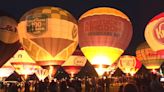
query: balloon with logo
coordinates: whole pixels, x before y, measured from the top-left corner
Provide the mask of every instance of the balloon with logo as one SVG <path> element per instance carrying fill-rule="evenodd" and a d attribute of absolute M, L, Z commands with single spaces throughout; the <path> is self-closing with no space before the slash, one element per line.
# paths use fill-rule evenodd
<path fill-rule="evenodd" d="M 12 18 L 5 15 L 7 14 L 0 12 L 0 67 L 12 57 L 16 52 L 19 48 L 20 46 L 18 35 L 16 27 L 17 27 L 17 23 L 16 20 L 15 20 Z"/>
<path fill-rule="evenodd" d="M 75 77 L 73 76 L 78 73 L 81 69 L 84 65 L 85 67 L 85 65 L 87 61 L 87 60 L 84 56 L 82 52 L 79 50 L 75 50 L 75 53 L 74 51 L 73 55 L 70 56 L 62 66 L 67 73 L 71 75 L 71 77 Z"/>
<path fill-rule="evenodd" d="M 27 79 L 28 75 L 33 75 L 36 71 L 36 70 L 40 69 L 40 65 L 39 67 L 35 62 L 27 53 L 23 48 L 20 48 L 16 53 L 11 59 L 11 64 L 15 69 L 16 72 L 20 75 L 21 75 L 22 79 L 25 80 Z"/>
<path fill-rule="evenodd" d="M 77 26 L 77 22 L 73 16 L 68 12 L 67 11 L 60 8 L 47 6 L 48 7 L 41 7 L 35 8 L 31 10 L 24 14 L 20 20 L 20 22 L 18 25 L 19 34 L 20 38 L 20 42 L 22 43 L 23 47 L 27 52 L 36 62 L 38 64 L 41 66 L 43 66 L 50 70 L 49 74 L 50 73 L 53 73 L 52 76 L 53 77 L 56 71 L 57 65 L 59 65 L 63 64 L 74 51 L 75 50 L 78 43 L 78 36 L 77 32 L 78 30 Z"/>
<path fill-rule="evenodd" d="M 0 69 L 0 81 L 3 81 L 13 73 L 14 73 L 14 68 L 11 64 L 11 60 L 13 59 L 9 59 Z"/>
<path fill-rule="evenodd" d="M 145 29 L 145 38 L 148 44 L 153 51 L 158 51 L 156 52 L 162 55 L 164 55 L 164 12 L 163 12 L 157 15 L 153 18 L 152 18 L 148 24 L 147 25 Z"/>
<path fill-rule="evenodd" d="M 126 55 L 124 55 L 120 57 L 119 60 L 118 65 L 119 67 L 124 73 L 133 75 L 140 69 L 142 64 L 141 64 L 139 60 L 136 60 L 138 59 L 134 56 Z"/>
<path fill-rule="evenodd" d="M 131 39 L 132 35 L 132 25 L 129 18 L 122 12 L 116 9 L 107 7 L 98 7 L 100 8 L 95 8 L 88 11 L 81 16 L 79 20 L 79 24 L 78 25 L 79 29 L 78 33 L 80 34 L 79 37 L 79 43 L 82 51 L 86 57 L 91 63 L 92 65 L 100 67 L 101 74 L 103 74 L 105 72 L 103 68 L 107 68 L 109 65 L 113 64 L 117 60 L 127 47 Z"/>
<path fill-rule="evenodd" d="M 151 70 L 159 69 L 161 65 L 164 61 L 164 59 L 163 55 L 158 54 L 155 50 L 154 52 L 147 43 L 148 42 L 143 42 L 145 43 L 141 43 L 137 48 L 136 51 L 136 55 L 137 59 L 141 61 L 144 66 L 148 69 L 153 69 Z"/>

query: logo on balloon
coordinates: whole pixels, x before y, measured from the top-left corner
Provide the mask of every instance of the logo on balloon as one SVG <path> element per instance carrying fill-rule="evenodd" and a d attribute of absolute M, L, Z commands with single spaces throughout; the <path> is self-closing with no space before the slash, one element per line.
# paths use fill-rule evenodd
<path fill-rule="evenodd" d="M 74 26 L 72 32 L 72 38 L 75 39 L 77 35 L 77 30 L 76 26 Z"/>
<path fill-rule="evenodd" d="M 75 58 L 74 59 L 74 64 L 78 66 L 82 66 L 84 62 L 83 58 L 77 57 Z"/>
<path fill-rule="evenodd" d="M 164 19 L 161 20 L 155 25 L 154 30 L 154 36 L 156 39 L 157 40 L 161 43 L 164 44 Z"/>
<path fill-rule="evenodd" d="M 35 15 L 27 16 L 27 32 L 32 34 L 35 35 L 39 35 L 43 33 L 47 30 L 47 18 L 48 18 L 47 14 L 39 14 Z"/>
<path fill-rule="evenodd" d="M 0 30 L 5 31 L 17 32 L 16 28 L 10 25 L 0 25 Z"/>
<path fill-rule="evenodd" d="M 112 18 L 114 17 L 103 15 L 105 16 L 88 17 L 90 18 L 89 21 L 85 20 L 83 21 L 84 23 L 84 30 L 88 35 L 95 36 L 109 36 L 116 37 L 120 37 L 121 33 L 120 35 L 120 30 L 123 30 L 124 26 L 124 22 L 121 20 L 116 18 Z"/>

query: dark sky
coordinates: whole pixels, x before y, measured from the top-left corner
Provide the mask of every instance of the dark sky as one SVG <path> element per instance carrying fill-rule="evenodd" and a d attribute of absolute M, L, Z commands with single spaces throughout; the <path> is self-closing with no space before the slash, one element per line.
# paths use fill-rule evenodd
<path fill-rule="evenodd" d="M 77 19 L 85 12 L 90 9 L 102 6 L 108 7 L 112 7 L 120 10 L 126 14 L 130 19 L 132 23 L 133 27 L 133 36 L 128 48 L 126 50 L 124 54 L 126 54 L 135 55 L 135 51 L 137 46 L 141 43 L 145 41 L 144 34 L 144 30 L 146 25 L 152 17 L 162 12 L 164 12 L 164 0 L 1 0 L 0 5 L 0 10 L 7 12 L 15 17 L 17 21 L 25 12 L 26 12 L 31 9 L 34 8 L 41 6 L 53 6 L 62 8 L 68 11 Z"/>

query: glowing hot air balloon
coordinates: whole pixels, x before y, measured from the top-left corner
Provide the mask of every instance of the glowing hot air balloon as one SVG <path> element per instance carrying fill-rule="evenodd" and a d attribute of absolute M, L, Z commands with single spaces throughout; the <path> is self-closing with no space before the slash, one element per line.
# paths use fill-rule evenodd
<path fill-rule="evenodd" d="M 18 34 L 16 29 L 17 23 L 13 18 L 6 16 L 1 16 L 2 14 L 0 13 L 0 67 L 14 55 L 19 48 L 20 46 L 20 44 L 18 40 Z"/>
<path fill-rule="evenodd" d="M 9 59 L 0 69 L 0 76 L 1 80 L 3 80 L 8 77 L 14 72 L 14 68 L 11 64 L 11 60 L 13 59 Z"/>
<path fill-rule="evenodd" d="M 49 65 L 60 65 L 73 53 L 76 48 L 78 41 L 77 28 L 77 24 L 75 19 L 71 14 L 64 10 L 60 8 L 54 7 L 40 7 L 31 10 L 23 15 L 18 26 L 20 40 L 23 46 L 28 53 L 38 64 L 42 66 Z"/>
<path fill-rule="evenodd" d="M 78 73 L 82 67 L 86 64 L 87 60 L 83 55 L 81 51 L 79 50 L 75 50 L 75 51 L 72 56 L 70 56 L 62 66 L 67 73 L 71 75 L 71 77 L 75 77 L 73 76 Z"/>
<path fill-rule="evenodd" d="M 60 8 L 55 7 L 51 7 L 47 6 L 48 7 L 41 7 L 33 9 L 24 14 L 21 19 L 19 24 L 18 25 L 19 34 L 20 38 L 20 42 L 22 43 L 23 47 L 28 53 L 36 62 L 38 64 L 41 66 L 50 66 L 46 68 L 49 68 L 53 73 L 53 69 L 55 69 L 54 65 L 60 65 L 64 63 L 64 62 L 74 51 L 75 50 L 78 43 L 78 36 L 77 32 L 78 30 L 77 26 L 77 22 L 73 16 L 68 12 Z"/>
<path fill-rule="evenodd" d="M 135 56 L 125 55 L 123 56 L 121 56 L 118 63 L 119 68 L 124 72 L 124 73 L 129 74 L 129 73 L 133 75 L 134 74 L 140 69 L 142 64 L 141 65 L 140 61 L 137 60 Z"/>
<path fill-rule="evenodd" d="M 163 55 L 158 54 L 157 52 L 152 50 L 146 42 L 145 42 L 141 44 L 137 47 L 136 54 L 137 59 L 140 60 L 147 69 L 159 69 L 161 64 L 164 62 L 164 58 Z"/>
<path fill-rule="evenodd" d="M 25 50 L 21 48 L 21 50 L 20 48 L 12 58 L 11 61 L 12 66 L 14 67 L 16 72 L 20 75 L 21 75 L 22 79 L 24 77 L 25 80 L 27 77 L 27 75 L 31 75 L 35 73 L 38 68 L 39 70 L 40 66 L 37 65 L 33 59 L 29 56 Z"/>
<path fill-rule="evenodd" d="M 132 27 L 131 23 L 129 19 L 125 14 L 118 10 L 113 8 L 101 7 L 100 8 L 96 8 L 88 11 L 85 13 L 80 17 L 78 27 L 79 25 L 79 43 L 82 51 L 86 57 L 91 63 L 91 64 L 96 66 L 99 65 L 102 67 L 107 66 L 107 67 L 116 61 L 124 51 L 127 47 L 131 39 L 132 35 Z"/>
<path fill-rule="evenodd" d="M 49 71 L 46 69 L 40 69 L 36 71 L 35 74 L 38 78 L 40 81 L 44 81 L 45 78 L 49 75 Z"/>
<path fill-rule="evenodd" d="M 147 42 L 154 52 L 155 51 L 156 51 L 161 54 L 164 55 L 164 12 L 160 13 L 160 14 L 156 16 L 152 19 L 150 21 L 147 25 L 145 31 L 145 38 Z"/>

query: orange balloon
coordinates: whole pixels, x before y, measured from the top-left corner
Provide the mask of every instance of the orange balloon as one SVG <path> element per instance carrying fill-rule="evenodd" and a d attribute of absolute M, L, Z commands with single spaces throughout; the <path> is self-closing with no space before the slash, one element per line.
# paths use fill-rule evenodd
<path fill-rule="evenodd" d="M 137 47 L 136 54 L 137 59 L 140 60 L 147 69 L 159 69 L 161 65 L 164 61 L 164 59 L 163 55 L 158 54 L 157 52 L 152 50 L 146 42 L 142 43 Z"/>
<path fill-rule="evenodd" d="M 124 55 L 120 57 L 118 65 L 119 67 L 123 72 L 128 74 L 129 73 L 133 75 L 134 74 L 140 69 L 142 65 L 139 60 L 136 60 L 138 59 L 134 56 L 126 55 Z"/>
<path fill-rule="evenodd" d="M 60 8 L 47 6 L 48 7 L 41 7 L 35 8 L 31 10 L 24 14 L 20 20 L 20 22 L 18 25 L 18 32 L 20 37 L 20 41 L 23 46 L 23 47 L 27 52 L 37 63 L 38 64 L 42 66 L 60 65 L 64 63 L 64 62 L 74 51 L 75 50 L 78 43 L 78 36 L 77 32 L 78 30 L 77 26 L 77 22 L 73 16 L 68 12 L 67 11 Z"/>

